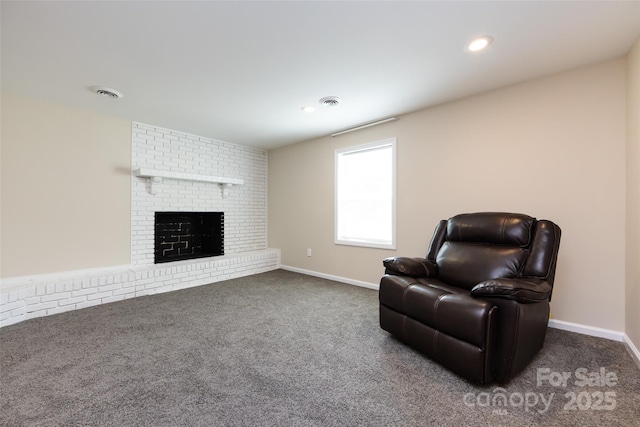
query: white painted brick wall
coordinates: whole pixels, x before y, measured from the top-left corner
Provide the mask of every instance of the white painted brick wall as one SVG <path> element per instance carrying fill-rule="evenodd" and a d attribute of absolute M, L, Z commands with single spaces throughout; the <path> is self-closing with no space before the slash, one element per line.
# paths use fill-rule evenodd
<path fill-rule="evenodd" d="M 223 142 L 139 123 L 132 123 L 132 247 L 131 265 L 44 275 L 11 278 L 0 281 L 0 327 L 20 322 L 27 319 L 75 310 L 135 297 L 183 289 L 273 270 L 280 267 L 280 250 L 266 248 L 266 218 L 267 156 L 265 151 Z M 153 237 L 154 211 L 215 211 L 225 212 L 225 256 L 158 264 L 153 264 L 154 241 Z M 243 179 L 244 185 L 233 186 L 224 199 L 218 184 L 165 179 L 154 196 L 149 192 L 149 179 L 133 176 L 133 170 L 143 167 L 175 172 Z"/>

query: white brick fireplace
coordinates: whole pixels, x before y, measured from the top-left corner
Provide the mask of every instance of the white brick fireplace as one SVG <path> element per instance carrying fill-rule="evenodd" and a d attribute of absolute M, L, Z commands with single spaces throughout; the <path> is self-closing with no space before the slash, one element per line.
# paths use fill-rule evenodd
<path fill-rule="evenodd" d="M 263 150 L 222 142 L 138 123 L 133 123 L 132 168 L 134 172 L 140 169 L 149 169 L 184 178 L 160 178 L 161 182 L 152 182 L 153 178 L 132 177 L 132 264 L 137 265 L 153 264 L 153 245 L 154 211 L 182 211 L 225 212 L 225 255 L 266 249 L 266 196 L 267 154 Z M 211 182 L 184 179 L 185 176 L 206 177 L 242 181 L 241 185 L 228 186 Z"/>
<path fill-rule="evenodd" d="M 265 151 L 139 123 L 132 123 L 131 232 L 131 264 L 106 268 L 11 278 L 3 280 L 0 296 L 0 327 L 28 319 L 145 295 L 176 290 L 273 270 L 280 267 L 280 251 L 266 248 L 266 217 L 267 155 Z M 154 264 L 154 217 L 156 211 L 191 212 L 224 212 L 224 256 Z"/>

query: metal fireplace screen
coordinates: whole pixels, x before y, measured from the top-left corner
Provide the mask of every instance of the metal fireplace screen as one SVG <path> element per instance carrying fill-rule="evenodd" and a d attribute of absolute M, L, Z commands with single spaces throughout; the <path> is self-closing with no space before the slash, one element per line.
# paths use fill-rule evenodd
<path fill-rule="evenodd" d="M 155 242 L 154 263 L 159 263 L 198 258 L 224 255 L 224 212 L 155 212 Z"/>

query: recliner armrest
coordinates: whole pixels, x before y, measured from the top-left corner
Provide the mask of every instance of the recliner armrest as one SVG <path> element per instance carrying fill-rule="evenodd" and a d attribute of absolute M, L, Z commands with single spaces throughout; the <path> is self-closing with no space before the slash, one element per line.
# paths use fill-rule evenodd
<path fill-rule="evenodd" d="M 438 270 L 437 265 L 425 258 L 393 257 L 383 259 L 383 264 L 386 269 L 385 273 L 388 274 L 415 277 L 433 277 L 437 275 Z"/>
<path fill-rule="evenodd" d="M 509 299 L 524 303 L 535 303 L 544 301 L 549 299 L 552 291 L 551 287 L 546 281 L 539 279 L 520 278 L 518 279 L 493 279 L 482 282 L 472 288 L 471 295 L 475 297 L 493 297 Z"/>

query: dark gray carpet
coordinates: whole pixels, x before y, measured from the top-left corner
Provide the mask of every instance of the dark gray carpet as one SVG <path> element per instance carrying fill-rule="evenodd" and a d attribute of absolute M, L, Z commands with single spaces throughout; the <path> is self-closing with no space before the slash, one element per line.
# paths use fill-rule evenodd
<path fill-rule="evenodd" d="M 138 298 L 24 322 L 0 329 L 0 381 L 1 425 L 6 426 L 418 426 L 430 425 L 551 426 L 640 426 L 640 372 L 621 343 L 550 329 L 543 349 L 534 362 L 505 388 L 474 386 L 400 343 L 378 327 L 378 292 L 281 270 L 175 292 Z M 594 372 L 604 369 L 618 377 L 615 386 L 609 373 L 609 385 L 580 385 L 574 372 L 584 367 L 596 381 Z M 562 372 L 572 373 L 565 386 L 537 385 L 537 369 L 547 369 L 553 379 Z"/>

